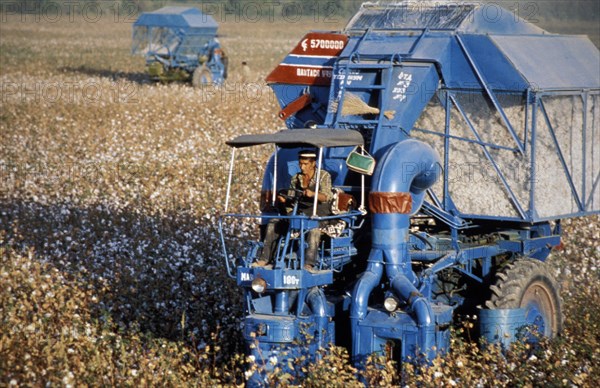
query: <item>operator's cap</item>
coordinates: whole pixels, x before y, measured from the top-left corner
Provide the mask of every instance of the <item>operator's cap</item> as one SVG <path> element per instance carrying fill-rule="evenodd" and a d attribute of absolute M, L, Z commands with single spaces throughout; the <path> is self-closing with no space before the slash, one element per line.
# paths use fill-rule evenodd
<path fill-rule="evenodd" d="M 309 150 L 303 150 L 298 153 L 298 157 L 301 158 L 312 158 L 316 159 L 317 157 L 317 155 L 316 150 L 312 149 L 307 149 Z"/>

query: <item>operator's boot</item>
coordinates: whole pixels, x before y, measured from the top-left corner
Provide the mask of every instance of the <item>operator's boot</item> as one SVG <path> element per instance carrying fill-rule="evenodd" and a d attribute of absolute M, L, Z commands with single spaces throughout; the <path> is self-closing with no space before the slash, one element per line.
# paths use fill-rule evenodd
<path fill-rule="evenodd" d="M 305 260 L 304 269 L 310 272 L 315 272 L 319 270 L 315 267 L 317 258 L 319 242 L 320 242 L 321 232 L 318 228 L 316 228 L 309 231 L 308 236 L 308 246 L 305 252 Z"/>
<path fill-rule="evenodd" d="M 282 228 L 280 220 L 274 219 L 268 222 L 266 227 L 266 231 L 262 250 L 259 258 L 256 262 L 252 264 L 252 267 L 265 267 L 271 264 L 272 258 L 275 250 L 276 244 Z"/>
<path fill-rule="evenodd" d="M 274 239 L 269 239 L 267 237 L 263 243 L 263 247 L 259 259 L 250 266 L 254 267 L 264 267 L 270 264 L 275 241 Z M 274 241 L 269 241 L 269 240 L 273 240 Z"/>

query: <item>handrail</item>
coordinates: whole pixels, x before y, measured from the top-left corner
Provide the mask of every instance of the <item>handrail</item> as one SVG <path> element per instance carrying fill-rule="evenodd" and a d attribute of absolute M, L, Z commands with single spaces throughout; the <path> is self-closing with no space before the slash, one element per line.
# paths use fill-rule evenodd
<path fill-rule="evenodd" d="M 220 216 L 217 223 L 222 247 L 223 256 L 225 260 L 228 276 L 236 280 L 230 261 L 226 243 L 223 223 L 225 218 L 251 218 L 267 220 L 274 219 L 300 220 L 300 228 L 291 228 L 286 234 L 286 240 L 284 245 L 287 249 L 289 242 L 291 229 L 300 231 L 301 246 L 304 244 L 303 238 L 304 233 L 311 229 L 306 227 L 306 221 L 344 220 L 347 224 L 346 228 L 349 230 L 355 230 L 361 228 L 365 220 L 362 218 L 359 225 L 355 225 L 352 219 L 356 217 L 364 215 L 360 210 L 353 210 L 348 212 L 336 215 L 312 217 L 303 214 L 299 215 L 282 215 L 274 214 L 270 215 L 266 214 L 245 214 L 227 213 Z M 303 255 L 304 251 L 301 251 L 301 263 L 303 266 Z"/>
<path fill-rule="evenodd" d="M 228 180 L 226 193 L 225 208 L 225 212 L 227 212 L 229 203 L 231 185 L 233 172 L 234 168 L 235 152 L 235 148 L 232 148 L 232 152 L 231 157 L 229 170 L 228 175 Z"/>
<path fill-rule="evenodd" d="M 227 269 L 228 276 L 231 278 L 235 279 L 236 277 L 233 273 L 231 269 L 228 257 L 226 244 L 225 242 L 223 230 L 223 218 L 219 216 L 218 221 L 218 225 L 219 233 L 223 250 L 223 253 Z"/>
<path fill-rule="evenodd" d="M 267 214 L 248 214 L 226 213 L 220 217 L 243 218 L 259 218 L 268 220 L 269 219 L 304 219 L 320 221 L 346 218 L 356 216 L 360 216 L 364 215 L 361 211 L 357 210 L 352 210 L 345 213 L 341 213 L 336 215 L 322 216 L 317 216 L 313 217 L 302 214 L 298 215 L 283 215 L 275 214 L 271 215 Z"/>

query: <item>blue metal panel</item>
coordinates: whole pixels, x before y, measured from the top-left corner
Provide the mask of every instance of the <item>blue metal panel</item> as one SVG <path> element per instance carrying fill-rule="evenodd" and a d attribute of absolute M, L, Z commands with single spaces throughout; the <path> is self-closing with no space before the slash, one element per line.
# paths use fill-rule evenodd
<path fill-rule="evenodd" d="M 428 32 L 421 40 L 411 53 L 410 60 L 421 61 L 430 61 L 434 58 L 436 63 L 443 73 L 449 72 L 453 65 L 451 58 L 453 37 L 450 35 L 437 32 Z"/>
<path fill-rule="evenodd" d="M 247 316 L 244 327 L 244 335 L 247 340 L 252 341 L 255 337 L 251 334 L 253 333 L 262 341 L 281 344 L 284 343 L 291 343 L 298 335 L 298 326 L 295 318 L 290 316 L 286 317 L 282 316 L 262 315 L 256 315 Z"/>
<path fill-rule="evenodd" d="M 535 25 L 515 16 L 513 11 L 500 7 L 496 2 L 490 2 L 486 4 L 479 4 L 467 18 L 465 18 L 461 25 L 457 30 L 458 32 L 484 34 L 498 33 L 505 34 L 543 34 L 544 30 Z"/>
<path fill-rule="evenodd" d="M 387 94 L 385 98 L 388 105 L 384 107 L 384 110 L 394 110 L 395 114 L 394 119 L 389 121 L 399 128 L 406 131 L 410 131 L 424 108 L 437 90 L 439 79 L 435 66 L 431 65 L 423 66 L 407 66 L 395 67 L 392 76 L 392 83 L 387 90 Z M 402 81 L 408 77 L 411 77 L 411 81 L 407 88 L 406 92 L 402 93 L 403 85 Z"/>
<path fill-rule="evenodd" d="M 392 84 L 387 88 L 384 97 L 385 104 L 382 110 L 394 112 L 394 119 L 385 121 L 385 125 L 391 125 L 398 130 L 378 131 L 374 136 L 371 146 L 372 154 L 380 158 L 388 146 L 402 140 L 411 129 L 425 107 L 437 90 L 439 80 L 435 65 L 412 65 L 406 66 L 395 66 L 392 71 Z"/>
<path fill-rule="evenodd" d="M 350 36 L 342 52 L 340 53 L 339 58 L 348 58 L 354 52 L 357 45 L 361 40 L 362 36 Z"/>
<path fill-rule="evenodd" d="M 587 37 L 577 36 L 544 35 L 534 36 L 503 36 L 495 35 L 490 38 L 514 66 L 532 86 L 534 90 L 559 89 L 600 89 L 600 52 Z"/>
<path fill-rule="evenodd" d="M 358 54 L 358 58 L 365 56 L 374 56 L 391 58 L 395 53 L 408 53 L 418 37 L 414 35 L 398 35 L 376 34 L 371 34 L 361 43 Z"/>
<path fill-rule="evenodd" d="M 460 38 L 466 47 L 473 60 L 492 90 L 501 91 L 524 91 L 529 87 L 529 83 L 523 78 L 518 70 L 493 43 L 487 35 L 462 35 L 461 33 Z M 457 73 L 451 83 L 462 88 L 467 88 L 472 87 L 481 88 L 480 84 L 472 85 L 465 83 L 464 73 Z M 539 67 L 541 71 L 545 71 L 546 63 Z M 468 83 L 471 80 L 465 79 Z M 541 70 L 542 66 L 545 70 Z"/>
<path fill-rule="evenodd" d="M 199 10 L 195 8 L 175 7 L 165 7 L 155 11 L 141 14 L 134 24 L 134 26 L 180 27 L 185 28 L 204 29 L 216 33 L 218 26 L 217 22 L 209 15 L 204 14 Z"/>

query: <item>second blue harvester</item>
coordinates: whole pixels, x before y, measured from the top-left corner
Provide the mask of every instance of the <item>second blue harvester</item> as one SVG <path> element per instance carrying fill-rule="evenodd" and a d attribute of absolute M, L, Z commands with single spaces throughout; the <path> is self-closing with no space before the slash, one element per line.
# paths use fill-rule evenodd
<path fill-rule="evenodd" d="M 170 6 L 151 12 L 142 13 L 133 25 L 133 34 L 132 53 L 145 56 L 147 72 L 153 80 L 165 82 L 170 81 L 191 81 L 194 86 L 223 83 L 227 76 L 228 61 L 217 37 L 218 24 L 211 16 L 203 13 L 197 8 L 176 7 Z"/>

